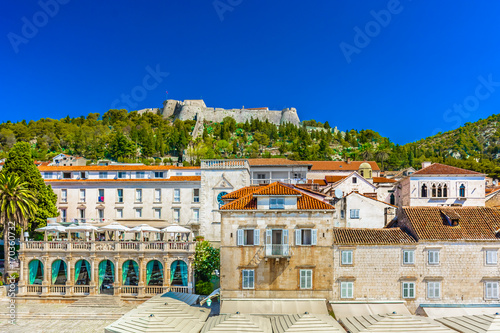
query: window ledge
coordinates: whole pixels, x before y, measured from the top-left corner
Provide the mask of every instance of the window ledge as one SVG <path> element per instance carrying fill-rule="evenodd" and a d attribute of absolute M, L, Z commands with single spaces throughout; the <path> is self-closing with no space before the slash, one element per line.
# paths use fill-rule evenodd
<path fill-rule="evenodd" d="M 119 205 L 120 204 L 124 204 L 124 202 L 116 202 L 114 203 Z"/>

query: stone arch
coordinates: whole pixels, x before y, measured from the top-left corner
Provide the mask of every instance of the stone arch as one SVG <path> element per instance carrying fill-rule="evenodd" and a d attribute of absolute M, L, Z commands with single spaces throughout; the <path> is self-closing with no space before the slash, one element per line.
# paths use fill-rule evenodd
<path fill-rule="evenodd" d="M 146 268 L 146 285 L 155 285 L 159 286 L 163 285 L 165 277 L 165 270 L 162 261 L 154 258 L 151 258 L 151 259 L 147 261 Z"/>
<path fill-rule="evenodd" d="M 139 280 L 140 272 L 139 263 L 134 259 L 128 259 L 123 262 L 122 267 L 122 285 L 132 286 L 136 286 L 139 284 Z"/>
<path fill-rule="evenodd" d="M 29 276 L 28 284 L 33 285 L 42 285 L 44 277 L 44 264 L 41 260 L 37 259 L 33 259 L 29 261 L 28 266 L 28 278 Z"/>
<path fill-rule="evenodd" d="M 50 268 L 51 266 L 51 284 L 54 285 L 65 285 L 67 280 L 68 280 L 68 264 L 66 260 L 59 258 L 55 258 L 51 263 Z"/>

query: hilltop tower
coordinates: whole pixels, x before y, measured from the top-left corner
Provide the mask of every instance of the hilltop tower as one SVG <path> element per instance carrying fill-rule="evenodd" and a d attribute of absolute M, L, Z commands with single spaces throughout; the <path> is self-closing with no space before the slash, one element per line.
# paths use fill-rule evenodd
<path fill-rule="evenodd" d="M 297 126 L 301 123 L 297 114 L 297 110 L 294 108 L 286 108 L 282 110 L 280 124 L 291 123 Z"/>

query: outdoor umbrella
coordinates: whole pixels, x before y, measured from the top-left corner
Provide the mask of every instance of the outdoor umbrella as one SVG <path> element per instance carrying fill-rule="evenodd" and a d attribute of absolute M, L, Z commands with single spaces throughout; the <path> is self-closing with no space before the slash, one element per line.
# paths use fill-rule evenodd
<path fill-rule="evenodd" d="M 55 223 L 51 223 L 47 225 L 47 226 L 36 229 L 35 231 L 40 232 L 66 232 L 66 230 L 67 228 L 59 224 Z"/>
<path fill-rule="evenodd" d="M 143 224 L 139 225 L 130 229 L 131 232 L 153 232 L 157 233 L 161 231 L 161 230 L 150 226 L 147 224 Z"/>
<path fill-rule="evenodd" d="M 190 229 L 177 225 L 171 225 L 161 230 L 162 232 L 171 233 L 190 233 L 191 231 Z"/>
<path fill-rule="evenodd" d="M 127 227 L 120 224 L 116 222 L 113 222 L 105 226 L 100 227 L 99 229 L 102 231 L 130 231 L 130 228 Z"/>

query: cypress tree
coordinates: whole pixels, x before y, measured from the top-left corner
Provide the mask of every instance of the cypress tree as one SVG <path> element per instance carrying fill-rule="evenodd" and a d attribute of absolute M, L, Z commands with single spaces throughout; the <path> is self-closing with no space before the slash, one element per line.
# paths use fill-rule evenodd
<path fill-rule="evenodd" d="M 29 222 L 29 230 L 33 231 L 38 228 L 46 225 L 47 218 L 54 217 L 58 215 L 56 204 L 57 200 L 57 196 L 53 191 L 51 185 L 46 185 L 41 175 L 32 158 L 30 145 L 26 142 L 17 142 L 10 151 L 3 168 L 1 172 L 7 175 L 15 174 L 24 182 L 28 183 L 28 188 L 33 194 L 37 198 L 36 209 L 34 216 Z"/>

